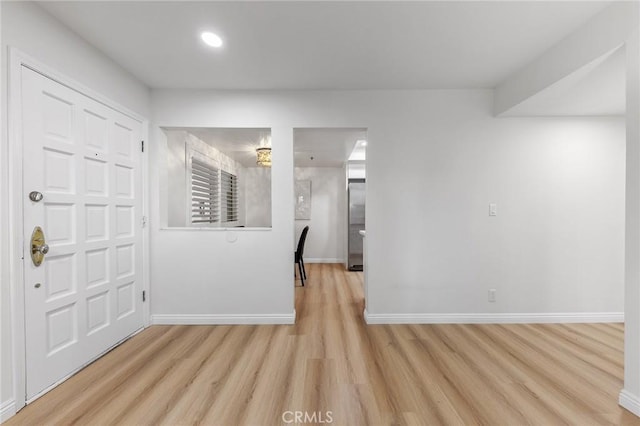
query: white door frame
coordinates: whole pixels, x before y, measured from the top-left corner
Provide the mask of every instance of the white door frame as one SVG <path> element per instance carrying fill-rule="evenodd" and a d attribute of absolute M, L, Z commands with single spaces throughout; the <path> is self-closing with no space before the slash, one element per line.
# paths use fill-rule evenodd
<path fill-rule="evenodd" d="M 23 267 L 24 261 L 22 257 L 24 244 L 23 235 L 23 203 L 25 195 L 23 188 L 22 123 L 22 105 L 21 70 L 23 66 L 132 118 L 142 124 L 141 138 L 148 142 L 148 120 L 78 82 L 60 73 L 34 58 L 10 46 L 8 60 L 8 163 L 9 185 L 8 201 L 9 207 L 9 269 L 11 304 L 11 330 L 14 398 L 16 411 L 26 406 L 26 375 L 25 300 Z M 142 288 L 146 293 L 147 298 L 143 306 L 143 327 L 150 326 L 149 255 L 149 224 L 142 229 L 142 251 L 143 255 Z M 142 170 L 142 216 L 147 219 L 149 210 L 148 169 L 148 154 L 142 156 L 141 164 Z M 144 154 L 148 153 L 149 143 L 145 143 Z"/>

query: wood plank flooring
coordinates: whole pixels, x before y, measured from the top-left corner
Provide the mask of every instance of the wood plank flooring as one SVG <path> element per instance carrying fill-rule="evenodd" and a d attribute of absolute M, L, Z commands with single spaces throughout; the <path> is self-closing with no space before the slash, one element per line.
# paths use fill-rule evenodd
<path fill-rule="evenodd" d="M 85 425 L 187 425 L 262 425 L 295 424 L 296 416 L 306 424 L 365 425 L 595 425 L 618 424 L 640 425 L 640 420 L 617 405 L 623 374 L 623 326 L 619 324 L 487 325 L 365 325 L 363 319 L 362 273 L 345 272 L 341 265 L 307 265 L 309 280 L 304 288 L 296 288 L 297 325 L 293 326 L 153 326 L 129 340 L 17 414 L 6 425 L 76 424 Z"/>

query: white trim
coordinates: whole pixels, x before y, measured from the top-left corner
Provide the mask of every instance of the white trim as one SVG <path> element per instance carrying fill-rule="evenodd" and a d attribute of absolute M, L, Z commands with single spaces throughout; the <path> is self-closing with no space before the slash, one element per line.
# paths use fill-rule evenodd
<path fill-rule="evenodd" d="M 619 393 L 619 405 L 637 416 L 640 416 L 640 398 L 637 396 L 624 389 Z"/>
<path fill-rule="evenodd" d="M 4 422 L 15 415 L 17 412 L 16 407 L 15 400 L 11 399 L 12 400 L 5 401 L 0 408 L 0 422 Z"/>
<path fill-rule="evenodd" d="M 190 314 L 156 314 L 151 316 L 152 324 L 157 325 L 248 325 L 271 324 L 294 324 L 296 316 L 295 310 L 290 314 Z"/>
<path fill-rule="evenodd" d="M 8 47 L 8 54 L 8 134 L 8 165 L 9 181 L 8 185 L 9 215 L 9 238 L 12 243 L 9 248 L 9 275 L 12 312 L 11 311 L 12 325 L 11 334 L 13 358 L 14 400 L 14 410 L 18 410 L 26 406 L 26 349 L 24 312 L 24 276 L 22 255 L 24 243 L 23 239 L 22 184 L 22 107 L 21 70 L 23 66 L 127 116 L 141 123 L 143 140 L 148 141 L 148 120 L 82 84 L 60 73 L 16 48 Z M 149 233 L 147 224 L 142 234 L 143 266 L 142 288 L 149 294 Z M 148 216 L 149 207 L 148 166 L 147 155 L 142 156 L 143 215 Z M 149 325 L 150 320 L 148 298 L 147 303 L 143 305 L 143 326 Z M 145 154 L 147 150 L 148 142 L 145 147 Z"/>
<path fill-rule="evenodd" d="M 332 264 L 337 263 L 344 264 L 345 260 L 344 259 L 334 258 L 308 258 L 303 260 L 305 264 L 320 263 Z"/>
<path fill-rule="evenodd" d="M 428 314 L 424 313 L 410 314 L 372 314 L 364 310 L 364 318 L 367 324 L 443 324 L 460 323 L 465 324 L 520 323 L 593 323 L 624 322 L 624 314 L 620 312 L 555 313 L 472 313 Z"/>
<path fill-rule="evenodd" d="M 144 151 L 141 156 L 142 194 L 143 198 L 142 203 L 142 215 L 145 222 L 142 231 L 142 253 L 143 257 L 142 274 L 142 286 L 146 296 L 146 301 L 143 302 L 143 327 L 147 327 L 151 325 L 151 313 L 150 309 L 151 303 L 150 272 L 150 225 L 149 221 L 150 213 L 149 204 L 150 206 L 149 163 L 149 151 L 151 148 L 149 141 L 149 120 L 142 120 L 142 128 L 141 137 L 144 142 Z"/>
<path fill-rule="evenodd" d="M 22 180 L 22 151 L 21 100 L 22 96 L 21 83 L 21 66 L 24 61 L 24 55 L 10 47 L 8 62 L 8 124 L 9 194 L 8 198 L 9 206 L 9 239 L 14 243 L 9 246 L 9 276 L 11 299 L 11 329 L 13 376 L 15 409 L 19 410 L 26 405 L 26 349 L 24 313 L 24 276 L 22 256 L 23 241 Z"/>

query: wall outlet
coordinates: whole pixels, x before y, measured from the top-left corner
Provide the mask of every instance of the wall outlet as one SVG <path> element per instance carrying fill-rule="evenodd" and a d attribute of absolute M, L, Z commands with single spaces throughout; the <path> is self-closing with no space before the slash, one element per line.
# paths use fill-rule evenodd
<path fill-rule="evenodd" d="M 496 300 L 496 289 L 489 289 L 488 294 L 488 301 L 491 302 L 495 302 Z"/>
<path fill-rule="evenodd" d="M 497 216 L 497 204 L 494 203 L 490 203 L 489 206 L 489 216 Z"/>

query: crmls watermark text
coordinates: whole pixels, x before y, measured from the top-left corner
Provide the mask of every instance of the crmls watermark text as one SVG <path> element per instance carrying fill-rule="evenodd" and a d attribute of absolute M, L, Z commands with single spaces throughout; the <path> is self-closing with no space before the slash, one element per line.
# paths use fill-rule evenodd
<path fill-rule="evenodd" d="M 316 411 L 312 412 L 302 411 L 285 411 L 282 415 L 282 419 L 284 423 L 289 424 L 299 424 L 308 423 L 325 424 L 329 424 L 333 422 L 333 415 L 332 411 Z"/>

